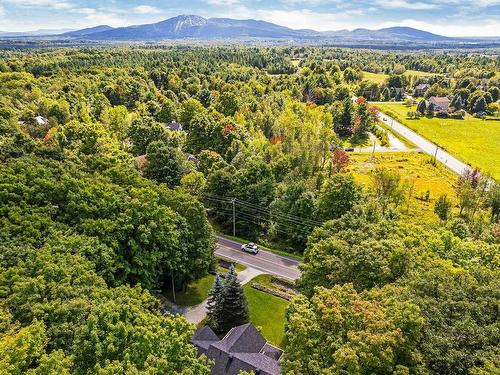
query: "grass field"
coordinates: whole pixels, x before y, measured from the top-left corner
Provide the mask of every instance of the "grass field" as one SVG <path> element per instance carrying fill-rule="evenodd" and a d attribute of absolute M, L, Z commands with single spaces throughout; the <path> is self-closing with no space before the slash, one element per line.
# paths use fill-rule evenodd
<path fill-rule="evenodd" d="M 385 82 L 389 77 L 389 75 L 382 73 L 373 73 L 365 71 L 363 71 L 363 78 L 364 80 L 368 80 L 374 82 L 378 84 L 381 84 Z"/>
<path fill-rule="evenodd" d="M 483 171 L 488 173 L 498 180 L 500 179 L 500 129 L 500 121 L 490 120 L 482 120 L 469 116 L 463 120 L 451 119 L 429 118 L 423 117 L 417 120 L 408 119 L 406 115 L 409 110 L 415 111 L 416 106 L 409 108 L 401 104 L 381 104 L 377 105 L 381 111 L 393 116 L 399 121 L 428 139 L 436 143 L 458 158 L 475 167 L 479 168 Z"/>
<path fill-rule="evenodd" d="M 210 274 L 189 284 L 186 291 L 182 291 L 176 292 L 176 304 L 183 306 L 194 306 L 204 301 L 207 297 L 214 280 L 214 276 Z M 171 301 L 173 301 L 173 296 L 170 290 L 165 296 Z"/>
<path fill-rule="evenodd" d="M 409 76 L 423 77 L 427 77 L 439 75 L 440 74 L 435 73 L 427 72 L 412 70 L 406 70 L 404 73 L 404 75 Z"/>
<path fill-rule="evenodd" d="M 367 153 L 350 153 L 351 161 L 350 169 L 357 181 L 365 185 L 368 189 L 372 187 L 373 181 L 370 173 L 379 167 L 383 167 L 393 170 L 399 170 L 403 182 L 409 184 L 414 183 L 413 196 L 404 203 L 400 208 L 401 213 L 409 218 L 409 220 L 416 223 L 427 222 L 431 225 L 439 221 L 434 212 L 434 207 L 435 201 L 441 194 L 446 194 L 455 201 L 455 195 L 453 185 L 457 178 L 455 174 L 439 164 L 435 166 L 430 162 L 431 157 L 422 153 L 410 152 L 385 152 L 381 153 L 376 153 L 374 157 Z M 429 200 L 426 201 L 422 199 L 427 193 L 429 190 Z"/>
<path fill-rule="evenodd" d="M 281 348 L 285 348 L 285 336 L 284 332 L 285 316 L 286 310 L 289 302 L 283 299 L 255 289 L 251 287 L 252 282 L 256 282 L 261 284 L 265 284 L 265 278 L 269 275 L 262 275 L 257 277 L 243 287 L 248 301 L 251 323 L 259 329 L 264 337 L 271 343 Z"/>
<path fill-rule="evenodd" d="M 380 84 L 384 83 L 389 77 L 389 75 L 388 74 L 380 73 L 373 73 L 365 71 L 363 71 L 363 79 L 371 81 Z M 412 70 L 407 70 L 403 73 L 406 77 L 407 76 L 426 77 L 438 75 L 439 74 Z"/>

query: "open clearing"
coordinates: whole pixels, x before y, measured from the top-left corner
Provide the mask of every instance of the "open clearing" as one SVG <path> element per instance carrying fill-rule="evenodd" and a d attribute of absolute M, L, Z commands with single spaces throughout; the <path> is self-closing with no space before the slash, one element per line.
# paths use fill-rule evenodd
<path fill-rule="evenodd" d="M 407 112 L 416 110 L 415 106 L 411 107 L 407 107 L 399 103 L 389 104 L 377 104 L 380 110 L 423 136 L 429 140 L 437 144 L 458 158 L 471 165 L 479 168 L 483 171 L 492 175 L 496 180 L 500 179 L 500 145 L 500 121 L 492 120 L 483 120 L 468 116 L 465 120 L 451 119 L 429 118 L 423 117 L 416 120 L 407 118 Z"/>
<path fill-rule="evenodd" d="M 384 73 L 374 73 L 366 71 L 363 71 L 363 78 L 364 80 L 368 80 L 374 82 L 378 84 L 383 84 L 389 77 L 389 75 Z M 428 77 L 438 75 L 437 73 L 433 73 L 413 70 L 407 70 L 402 74 L 408 77 L 408 76 L 423 77 Z"/>
<path fill-rule="evenodd" d="M 413 193 L 412 197 L 405 202 L 401 208 L 401 213 L 409 218 L 409 220 L 416 223 L 428 222 L 432 225 L 439 221 L 434 212 L 434 205 L 437 198 L 442 194 L 446 194 L 455 201 L 455 195 L 453 185 L 457 178 L 456 174 L 446 168 L 439 163 L 434 166 L 431 162 L 431 156 L 422 153 L 412 152 L 386 152 L 382 153 L 376 153 L 374 157 L 366 153 L 354 153 L 350 154 L 351 161 L 350 168 L 357 181 L 365 185 L 369 190 L 373 185 L 373 181 L 371 172 L 378 168 L 384 167 L 393 170 L 398 170 L 401 176 L 401 180 L 408 185 L 414 184 Z M 429 199 L 426 200 L 427 191 L 429 191 Z"/>
<path fill-rule="evenodd" d="M 247 297 L 251 323 L 258 328 L 266 339 L 271 343 L 281 348 L 285 348 L 285 335 L 284 330 L 286 310 L 289 302 L 283 299 L 261 291 L 252 288 L 251 284 L 255 282 L 261 284 L 265 284 L 270 275 L 260 275 L 244 286 L 245 295 Z"/>

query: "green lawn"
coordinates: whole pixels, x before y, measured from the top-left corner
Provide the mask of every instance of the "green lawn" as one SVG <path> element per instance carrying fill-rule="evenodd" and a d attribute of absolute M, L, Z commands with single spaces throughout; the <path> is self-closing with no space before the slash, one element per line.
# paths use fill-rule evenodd
<path fill-rule="evenodd" d="M 186 291 L 182 291 L 176 292 L 176 304 L 183 306 L 194 306 L 202 302 L 207 298 L 209 290 L 212 286 L 214 279 L 213 275 L 209 274 L 209 275 L 195 281 L 188 285 Z M 171 301 L 173 301 L 173 296 L 170 290 L 165 296 Z"/>
<path fill-rule="evenodd" d="M 409 108 L 401 104 L 377 104 L 381 111 L 393 116 L 399 121 L 428 139 L 438 144 L 445 149 L 458 158 L 475 167 L 477 167 L 490 174 L 496 179 L 500 179 L 500 128 L 500 121 L 490 120 L 483 120 L 468 116 L 465 120 L 430 118 L 423 117 L 417 120 L 408 119 L 406 115 L 409 110 L 413 111 L 417 108 L 414 106 Z"/>
<path fill-rule="evenodd" d="M 285 317 L 285 313 L 288 305 L 288 301 L 278 297 L 257 290 L 251 287 L 252 281 L 245 285 L 244 289 L 248 302 L 251 323 L 255 326 L 259 328 L 264 337 L 271 343 L 281 348 L 285 348 L 285 336 L 284 331 Z M 253 279 L 257 282 L 259 280 Z"/>

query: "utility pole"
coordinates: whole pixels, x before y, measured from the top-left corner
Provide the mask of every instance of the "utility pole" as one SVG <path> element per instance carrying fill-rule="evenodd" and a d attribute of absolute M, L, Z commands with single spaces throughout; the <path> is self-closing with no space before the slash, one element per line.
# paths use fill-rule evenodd
<path fill-rule="evenodd" d="M 236 236 L 236 231 L 235 214 L 235 198 L 232 199 L 233 216 L 233 236 Z"/>
<path fill-rule="evenodd" d="M 436 160 L 437 157 L 438 147 L 436 144 L 436 148 L 434 156 L 434 163 L 436 163 L 437 159 Z"/>
<path fill-rule="evenodd" d="M 374 155 L 376 145 L 376 141 L 374 140 L 373 139 L 373 143 L 372 158 Z"/>
<path fill-rule="evenodd" d="M 173 302 L 176 303 L 175 287 L 174 278 L 173 269 L 172 271 L 171 277 L 172 285 L 172 290 L 173 298 Z"/>

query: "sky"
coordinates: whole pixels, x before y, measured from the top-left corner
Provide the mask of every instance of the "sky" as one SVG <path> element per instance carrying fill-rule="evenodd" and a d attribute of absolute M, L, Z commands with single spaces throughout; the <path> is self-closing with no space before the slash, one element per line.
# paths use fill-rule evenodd
<path fill-rule="evenodd" d="M 403 0 L 160 0 L 0 0 L 0 31 L 25 31 L 41 29 L 76 29 L 105 24 L 115 27 L 157 22 L 180 14 L 194 14 L 205 17 L 226 17 L 240 19 L 260 19 L 296 29 L 307 28 L 319 31 L 362 28 L 376 29 L 393 26 L 408 26 L 448 36 L 500 36 L 500 0 L 421 0 L 415 1 Z"/>

